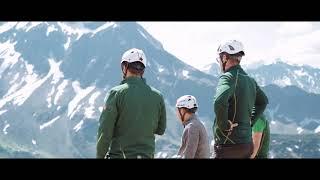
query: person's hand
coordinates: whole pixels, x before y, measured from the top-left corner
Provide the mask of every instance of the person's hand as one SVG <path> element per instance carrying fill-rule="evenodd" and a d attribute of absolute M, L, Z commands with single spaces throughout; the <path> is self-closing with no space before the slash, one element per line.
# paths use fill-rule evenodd
<path fill-rule="evenodd" d="M 229 130 L 226 131 L 232 131 L 234 127 L 237 127 L 238 125 L 238 123 L 232 123 L 232 121 L 228 120 L 228 121 L 230 125 L 230 126 Z"/>
<path fill-rule="evenodd" d="M 250 159 L 254 159 L 255 157 L 255 155 L 253 153 L 250 157 Z"/>

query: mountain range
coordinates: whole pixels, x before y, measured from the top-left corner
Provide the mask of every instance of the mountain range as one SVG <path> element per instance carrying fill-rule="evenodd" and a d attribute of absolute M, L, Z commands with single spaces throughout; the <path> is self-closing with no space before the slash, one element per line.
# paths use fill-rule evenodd
<path fill-rule="evenodd" d="M 133 22 L 88 22 L 84 23 L 56 22 L 11 22 L 0 24 L 0 130 L 0 147 L 2 147 L 4 156 L 23 157 L 73 157 L 77 158 L 90 157 L 95 157 L 95 149 L 98 121 L 107 92 L 110 88 L 119 84 L 122 79 L 120 64 L 120 58 L 126 50 L 134 47 L 142 49 L 145 53 L 148 61 L 145 76 L 148 84 L 160 90 L 165 98 L 167 113 L 167 129 L 164 136 L 156 136 L 156 143 L 157 153 L 168 151 L 173 152 L 179 144 L 183 128 L 180 122 L 176 118 L 174 105 L 177 98 L 186 94 L 193 94 L 199 102 L 199 109 L 198 114 L 205 125 L 211 139 L 214 116 L 212 103 L 218 79 L 216 73 L 204 72 L 192 67 L 165 50 L 162 44 L 137 23 Z M 292 81 L 284 86 L 272 83 L 268 83 L 270 78 L 268 73 L 259 75 L 264 78 L 265 84 L 261 83 L 258 77 L 256 78 L 268 95 L 270 102 L 266 113 L 270 119 L 273 132 L 285 134 L 299 134 L 320 132 L 320 115 L 316 107 L 320 95 L 315 91 L 310 91 L 308 87 L 313 81 L 315 90 L 319 84 L 317 80 L 318 74 L 316 69 L 298 71 L 305 81 L 303 88 L 293 83 L 302 81 Z M 311 75 L 313 79 L 308 79 Z"/>

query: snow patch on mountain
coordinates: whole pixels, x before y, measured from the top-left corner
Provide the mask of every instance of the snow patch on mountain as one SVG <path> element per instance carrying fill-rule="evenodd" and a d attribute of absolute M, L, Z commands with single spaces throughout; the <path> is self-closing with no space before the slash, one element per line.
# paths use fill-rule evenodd
<path fill-rule="evenodd" d="M 8 134 L 7 130 L 10 126 L 10 124 L 6 124 L 3 129 L 3 132 L 5 135 Z"/>
<path fill-rule="evenodd" d="M 62 61 L 57 62 L 56 63 L 54 59 L 48 59 L 50 66 L 50 71 L 52 71 L 53 77 L 52 82 L 51 80 L 51 84 L 57 84 L 57 83 L 60 79 L 64 77 L 63 73 L 59 70 L 61 69 L 59 68 L 62 62 Z"/>
<path fill-rule="evenodd" d="M 0 34 L 5 32 L 11 29 L 15 26 L 16 26 L 17 22 L 6 22 L 8 23 L 4 23 L 4 24 L 0 26 Z"/>
<path fill-rule="evenodd" d="M 290 78 L 286 76 L 285 75 L 282 79 L 278 79 L 273 81 L 273 83 L 281 87 L 283 87 L 292 85 L 292 83 Z"/>
<path fill-rule="evenodd" d="M 27 73 L 27 74 L 23 79 L 24 82 L 25 80 L 25 85 L 18 90 L 11 94 L 8 94 L 13 90 L 11 89 L 0 101 L 0 108 L 2 108 L 6 103 L 12 101 L 13 99 L 13 104 L 20 106 L 32 95 L 34 91 L 40 87 L 44 82 L 48 80 L 49 77 L 53 76 L 53 80 L 52 83 L 54 84 L 56 83 L 58 79 L 62 78 L 63 76 L 59 70 L 59 65 L 61 62 L 60 63 L 56 63 L 53 59 L 48 59 L 50 65 L 50 69 L 48 73 L 45 77 L 41 78 L 38 78 L 38 75 L 34 72 L 33 71 L 33 65 L 29 64 L 25 62 L 24 61 Z"/>
<path fill-rule="evenodd" d="M 6 108 L 5 110 L 0 110 L 0 115 L 1 115 L 7 112 Z"/>
<path fill-rule="evenodd" d="M 56 23 L 58 24 L 64 33 L 65 33 L 70 36 L 72 35 L 76 35 L 76 40 L 79 40 L 81 37 L 83 35 L 91 32 L 91 30 L 86 28 L 75 28 L 68 25 L 64 23 L 60 22 Z"/>
<path fill-rule="evenodd" d="M 16 25 L 16 29 L 18 30 L 22 30 L 26 32 L 27 32 L 33 28 L 43 23 L 41 22 L 18 22 Z"/>
<path fill-rule="evenodd" d="M 64 91 L 64 90 L 68 84 L 68 80 L 63 80 L 63 82 L 57 87 L 57 91 L 54 101 L 54 105 L 57 105 L 59 99 L 62 95 Z"/>
<path fill-rule="evenodd" d="M 75 130 L 75 132 L 78 132 L 81 128 L 84 122 L 82 119 L 79 123 L 74 126 L 73 130 Z"/>
<path fill-rule="evenodd" d="M 0 71 L 0 78 L 2 74 L 7 68 L 12 68 L 14 64 L 15 65 L 18 62 L 19 58 L 21 55 L 20 53 L 16 52 L 14 46 L 15 46 L 17 42 L 13 42 L 13 43 L 9 40 L 3 43 L 0 43 L 0 64 L 1 62 Z"/>
<path fill-rule="evenodd" d="M 163 67 L 159 67 L 158 70 L 160 73 L 164 71 L 164 68 Z"/>
<path fill-rule="evenodd" d="M 93 90 L 96 88 L 93 86 L 87 87 L 86 89 L 82 89 L 80 86 L 80 83 L 78 81 L 74 81 L 73 83 L 72 81 L 72 86 L 76 94 L 76 95 L 71 101 L 68 105 L 68 114 L 69 118 L 70 116 L 73 112 L 79 102 L 85 97 Z"/>
<path fill-rule="evenodd" d="M 183 70 L 182 73 L 185 78 L 190 78 L 189 73 L 189 71 L 185 70 Z"/>
<path fill-rule="evenodd" d="M 99 32 L 109 28 L 110 27 L 114 27 L 112 28 L 116 27 L 116 24 L 113 22 L 108 22 L 102 25 L 96 29 L 91 32 L 94 33 L 90 36 L 92 37 Z"/>
<path fill-rule="evenodd" d="M 297 130 L 298 134 L 301 134 L 302 133 L 304 129 L 300 127 L 298 127 Z"/>
<path fill-rule="evenodd" d="M 11 86 L 19 77 L 20 73 L 16 73 L 14 77 L 13 78 L 9 83 Z"/>
<path fill-rule="evenodd" d="M 314 133 L 320 133 L 320 124 L 314 131 Z"/>
<path fill-rule="evenodd" d="M 94 93 L 93 93 L 89 99 L 89 107 L 86 108 L 84 114 L 87 118 L 95 118 L 95 116 L 93 116 L 95 107 L 94 105 L 95 101 L 97 98 L 97 97 L 102 93 L 98 91 Z"/>
<path fill-rule="evenodd" d="M 49 35 L 51 32 L 58 31 L 58 27 L 57 29 L 54 25 L 50 25 L 47 29 L 46 36 L 50 36 Z"/>
<path fill-rule="evenodd" d="M 51 108 L 52 104 L 51 99 L 52 99 L 52 95 L 53 95 L 55 91 L 55 88 L 54 85 L 48 95 L 47 99 L 46 99 L 48 104 L 48 108 Z"/>
<path fill-rule="evenodd" d="M 68 37 L 67 41 L 64 45 L 64 49 L 67 50 L 69 48 L 71 41 L 70 37 Z"/>
<path fill-rule="evenodd" d="M 41 130 L 52 125 L 54 122 L 60 118 L 60 116 L 58 116 L 49 121 L 39 126 L 40 130 Z"/>
<path fill-rule="evenodd" d="M 302 70 L 304 69 L 299 69 L 301 70 L 296 70 L 293 72 L 297 75 L 301 77 L 301 76 L 305 76 L 309 74 L 308 73 L 304 71 Z"/>

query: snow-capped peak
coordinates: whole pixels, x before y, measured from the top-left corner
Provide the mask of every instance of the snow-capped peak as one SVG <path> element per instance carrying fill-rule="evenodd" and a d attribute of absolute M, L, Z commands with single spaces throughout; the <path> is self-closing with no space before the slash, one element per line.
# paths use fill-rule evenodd
<path fill-rule="evenodd" d="M 6 22 L 8 23 L 4 23 L 4 24 L 0 26 L 0 33 L 3 33 L 11 29 L 17 25 L 17 22 Z"/>
<path fill-rule="evenodd" d="M 62 30 L 62 31 L 68 35 L 77 35 L 76 40 L 79 40 L 82 35 L 86 34 L 91 32 L 91 30 L 83 27 L 74 27 L 70 26 L 65 23 L 61 22 L 56 23 L 59 25 Z"/>
<path fill-rule="evenodd" d="M 163 46 L 162 43 L 157 40 L 140 26 L 139 24 L 138 26 L 138 32 L 156 48 L 160 50 L 163 50 Z"/>
<path fill-rule="evenodd" d="M 320 124 L 314 131 L 314 133 L 320 133 Z"/>
<path fill-rule="evenodd" d="M 206 65 L 201 68 L 199 68 L 199 70 L 204 72 L 209 73 L 210 70 L 213 65 L 214 64 L 208 64 Z"/>
<path fill-rule="evenodd" d="M 117 25 L 115 22 L 109 22 L 105 23 L 91 32 L 93 33 L 91 36 L 91 37 L 95 35 L 97 33 L 101 31 L 109 28 L 112 27 L 114 28 L 118 26 Z"/>
<path fill-rule="evenodd" d="M 25 30 L 27 32 L 33 28 L 43 23 L 44 22 L 20 22 L 16 24 L 16 29 L 19 30 Z"/>

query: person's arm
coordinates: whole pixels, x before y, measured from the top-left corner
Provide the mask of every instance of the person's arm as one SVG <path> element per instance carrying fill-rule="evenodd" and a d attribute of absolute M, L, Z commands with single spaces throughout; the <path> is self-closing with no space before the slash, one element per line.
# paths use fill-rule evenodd
<path fill-rule="evenodd" d="M 262 135 L 264 133 L 260 132 L 256 132 L 252 134 L 253 141 L 253 145 L 254 147 L 253 152 L 250 158 L 252 159 L 255 158 L 255 157 L 257 154 L 260 147 Z"/>
<path fill-rule="evenodd" d="M 185 132 L 186 133 L 185 136 L 186 140 L 185 138 L 186 148 L 185 148 L 183 153 L 183 158 L 185 158 L 190 159 L 195 157 L 195 154 L 197 150 L 199 141 L 199 131 L 194 127 L 190 126 Z"/>
<path fill-rule="evenodd" d="M 162 95 L 161 97 L 160 112 L 160 118 L 159 116 L 158 126 L 156 131 L 155 134 L 162 135 L 164 134 L 166 127 L 166 112 L 165 105 Z"/>
<path fill-rule="evenodd" d="M 268 99 L 266 95 L 261 89 L 257 83 L 255 81 L 256 86 L 256 90 L 257 90 L 255 103 L 254 108 L 252 114 L 251 121 L 252 125 L 255 124 L 256 120 L 262 115 L 266 108 L 268 103 Z"/>
<path fill-rule="evenodd" d="M 252 131 L 253 131 L 252 135 L 253 145 L 254 147 L 253 152 L 250 158 L 255 158 L 258 153 L 258 152 L 260 148 L 262 138 L 264 129 L 266 128 L 266 123 L 262 118 L 258 118 L 254 125 L 253 124 Z"/>
<path fill-rule="evenodd" d="M 105 103 L 104 108 L 101 115 L 99 119 L 99 124 L 97 138 L 97 148 L 96 146 L 97 152 L 96 157 L 99 158 L 105 158 L 106 155 L 109 149 L 109 148 L 113 134 L 115 123 L 118 117 L 117 103 L 116 92 L 111 90 L 108 97 L 106 102 Z"/>
<path fill-rule="evenodd" d="M 228 111 L 229 103 L 228 101 L 230 97 L 232 94 L 232 84 L 233 78 L 232 80 L 231 74 L 225 75 L 225 74 L 220 77 L 217 88 L 214 103 L 214 111 L 216 115 L 216 122 L 218 126 L 220 129 L 225 131 L 230 129 L 230 124 L 228 121 Z"/>

